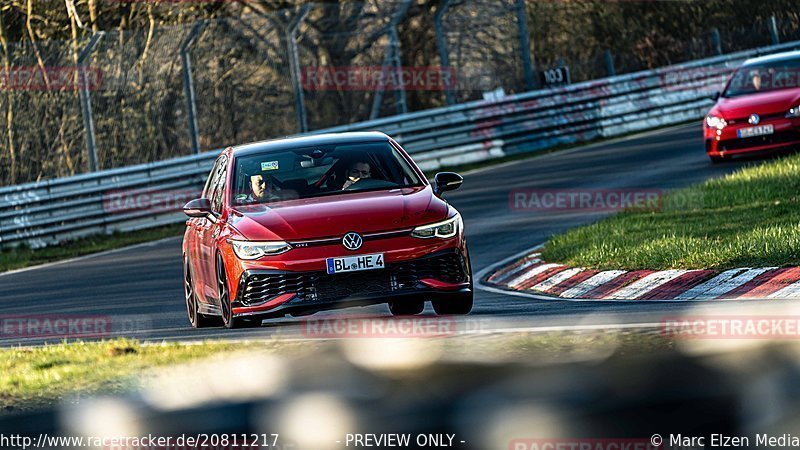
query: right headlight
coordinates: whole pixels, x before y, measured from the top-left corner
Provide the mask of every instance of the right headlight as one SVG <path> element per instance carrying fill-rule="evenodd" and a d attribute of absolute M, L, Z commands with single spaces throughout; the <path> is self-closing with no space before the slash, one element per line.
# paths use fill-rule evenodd
<path fill-rule="evenodd" d="M 287 243 L 283 241 L 252 241 L 230 240 L 230 243 L 237 257 L 244 260 L 254 260 L 264 256 L 281 254 L 293 248 Z"/>
<path fill-rule="evenodd" d="M 785 117 L 788 118 L 795 118 L 800 117 L 800 105 L 799 105 L 792 108 L 790 108 Z"/>
<path fill-rule="evenodd" d="M 456 213 L 456 215 L 444 221 L 439 222 L 414 228 L 411 234 L 413 237 L 422 238 L 453 238 L 457 233 L 462 225 L 460 215 Z"/>
<path fill-rule="evenodd" d="M 710 128 L 714 128 L 720 130 L 727 126 L 727 122 L 723 118 L 716 116 L 712 115 L 708 115 L 705 119 L 706 125 Z"/>

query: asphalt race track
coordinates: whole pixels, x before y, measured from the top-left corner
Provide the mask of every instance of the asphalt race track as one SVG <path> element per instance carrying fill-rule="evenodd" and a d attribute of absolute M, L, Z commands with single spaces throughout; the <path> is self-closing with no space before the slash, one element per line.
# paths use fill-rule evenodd
<path fill-rule="evenodd" d="M 729 173 L 746 164 L 756 164 L 760 161 L 738 162 L 713 165 L 704 154 L 699 123 L 666 129 L 609 142 L 563 151 L 466 173 L 464 187 L 446 196 L 464 217 L 475 274 L 492 264 L 544 241 L 551 235 L 577 225 L 595 221 L 605 213 L 566 212 L 554 213 L 511 211 L 508 195 L 515 189 L 617 189 L 621 188 L 670 189 Z M 299 336 L 298 318 L 268 320 L 261 328 L 237 330 L 210 329 L 194 330 L 188 325 L 183 298 L 180 237 L 76 260 L 0 275 L 1 314 L 103 315 L 111 317 L 121 334 L 141 339 L 187 340 L 216 338 L 247 339 L 279 335 L 288 337 Z M 687 303 L 651 302 L 574 302 L 533 299 L 477 290 L 475 308 L 469 318 L 485 332 L 507 328 L 650 323 L 657 323 L 666 315 L 674 316 L 689 307 Z M 329 314 L 389 315 L 386 305 L 317 314 L 313 318 Z M 3 335 L 0 339 L 0 345 L 38 344 L 42 339 L 32 338 L 18 339 Z M 729 313 L 742 307 L 743 302 L 715 302 L 714 307 Z M 785 300 L 759 303 L 760 308 L 779 308 L 788 304 Z M 424 314 L 433 314 L 428 306 Z"/>

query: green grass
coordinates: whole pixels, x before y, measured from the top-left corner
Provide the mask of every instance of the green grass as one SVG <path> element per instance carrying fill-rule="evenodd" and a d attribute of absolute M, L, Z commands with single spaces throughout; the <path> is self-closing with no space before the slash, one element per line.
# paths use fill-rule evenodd
<path fill-rule="evenodd" d="M 800 266 L 800 154 L 741 169 L 733 174 L 669 193 L 663 200 L 663 206 L 654 211 L 624 211 L 594 224 L 577 228 L 549 239 L 543 250 L 545 260 L 576 266 L 609 269 L 723 269 L 739 267 Z"/>
<path fill-rule="evenodd" d="M 185 229 L 185 223 L 177 224 L 129 233 L 117 233 L 105 235 L 96 235 L 67 242 L 58 245 L 34 250 L 25 246 L 21 246 L 14 248 L 5 248 L 0 251 L 0 272 L 71 258 L 107 250 L 119 248 L 135 244 L 157 240 L 163 238 L 182 235 Z"/>
<path fill-rule="evenodd" d="M 74 342 L 30 348 L 13 348 L 0 350 L 0 413 L 34 409 L 54 404 L 64 397 L 72 395 L 113 394 L 135 389 L 143 379 L 143 375 L 150 369 L 248 349 L 271 350 L 294 347 L 292 343 L 277 344 L 271 340 L 252 344 L 207 342 L 192 344 L 166 343 L 158 345 L 144 345 L 136 340 L 116 339 L 102 342 Z"/>

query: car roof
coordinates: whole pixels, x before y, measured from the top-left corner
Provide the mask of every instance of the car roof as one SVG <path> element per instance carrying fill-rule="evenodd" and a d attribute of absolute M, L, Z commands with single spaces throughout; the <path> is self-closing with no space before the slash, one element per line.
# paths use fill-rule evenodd
<path fill-rule="evenodd" d="M 233 147 L 233 154 L 235 157 L 266 152 L 280 151 L 299 148 L 325 145 L 370 142 L 388 142 L 390 138 L 386 134 L 379 132 L 348 132 L 344 133 L 333 133 L 302 136 L 270 140 L 240 145 Z"/>
<path fill-rule="evenodd" d="M 800 51 L 787 51 L 789 52 L 784 52 L 767 55 L 748 59 L 743 63 L 743 67 L 753 65 L 791 60 L 800 59 Z"/>

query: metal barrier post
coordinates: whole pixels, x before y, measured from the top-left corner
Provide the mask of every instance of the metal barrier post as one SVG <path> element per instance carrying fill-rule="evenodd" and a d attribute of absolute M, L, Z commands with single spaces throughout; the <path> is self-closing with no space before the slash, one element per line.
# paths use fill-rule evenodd
<path fill-rule="evenodd" d="M 447 44 L 442 25 L 442 19 L 450 5 L 450 0 L 442 0 L 435 16 L 435 30 L 437 38 L 437 44 L 440 56 L 440 62 L 443 70 L 449 70 L 449 58 Z M 455 104 L 455 99 L 452 86 L 448 85 L 445 90 L 446 104 L 451 105 Z"/>
<path fill-rule="evenodd" d="M 565 62 L 563 56 L 560 56 L 558 60 L 558 67 L 563 68 L 565 69 L 566 75 L 566 84 L 568 85 L 572 83 L 571 80 L 571 74 L 568 67 L 566 67 Z"/>
<path fill-rule="evenodd" d="M 80 97 L 87 149 L 88 168 L 90 172 L 94 172 L 98 170 L 98 160 L 96 148 L 96 139 L 90 93 L 89 90 L 89 84 L 86 75 L 86 60 L 104 35 L 102 31 L 93 35 L 87 45 L 81 52 L 78 58 L 79 88 Z"/>
<path fill-rule="evenodd" d="M 604 51 L 604 58 L 607 70 L 607 74 L 609 77 L 614 76 L 616 75 L 615 70 L 613 58 L 613 56 L 609 48 Z"/>
<path fill-rule="evenodd" d="M 189 34 L 182 44 L 180 50 L 183 69 L 183 82 L 187 105 L 187 112 L 192 149 L 192 154 L 199 154 L 200 150 L 199 139 L 199 132 L 197 122 L 197 115 L 196 102 L 191 61 L 189 51 L 199 35 L 206 26 L 205 22 L 198 22 L 191 30 Z"/>
<path fill-rule="evenodd" d="M 721 39 L 719 29 L 714 27 L 711 32 L 712 44 L 714 48 L 715 55 L 722 55 Z"/>
<path fill-rule="evenodd" d="M 311 4 L 305 4 L 298 15 L 292 19 L 287 29 L 286 37 L 292 82 L 295 94 L 295 102 L 299 133 L 304 133 L 308 131 L 308 121 L 305 106 L 298 51 L 296 39 L 297 39 L 296 33 L 300 26 L 307 16 L 312 6 Z"/>
<path fill-rule="evenodd" d="M 525 76 L 527 90 L 532 90 L 538 87 L 536 78 L 534 76 L 534 72 L 531 54 L 530 37 L 528 29 L 526 12 L 525 7 L 525 0 L 516 0 L 518 30 L 520 42 L 520 48 Z"/>
<path fill-rule="evenodd" d="M 777 20 L 774 15 L 770 16 L 768 24 L 769 24 L 769 29 L 771 36 L 773 45 L 777 45 L 780 44 L 780 40 L 778 30 Z"/>

